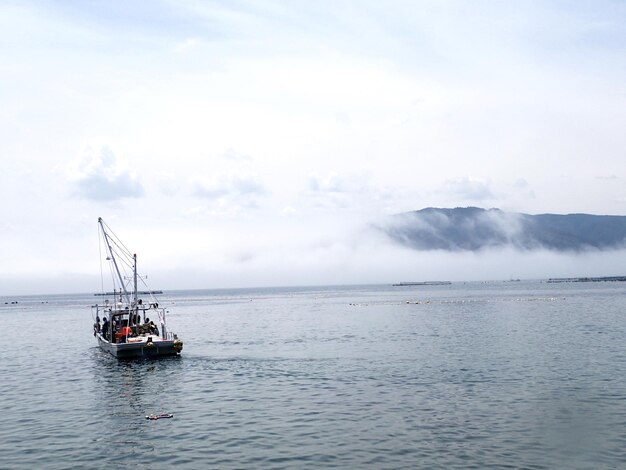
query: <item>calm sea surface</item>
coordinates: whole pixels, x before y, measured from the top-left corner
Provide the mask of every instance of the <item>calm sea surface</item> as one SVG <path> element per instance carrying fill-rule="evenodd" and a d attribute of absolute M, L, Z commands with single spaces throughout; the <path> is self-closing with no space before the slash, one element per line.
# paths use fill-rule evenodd
<path fill-rule="evenodd" d="M 170 308 L 169 325 L 185 342 L 182 357 L 124 363 L 100 351 L 92 334 L 91 295 L 41 296 L 0 298 L 0 326 L 4 337 L 0 351 L 0 469 L 60 468 L 487 468 L 626 468 L 626 283 L 618 282 L 553 284 L 526 282 L 458 283 L 447 286 L 411 287 L 378 286 L 167 292 L 159 300 Z M 171 412 L 174 418 L 147 422 L 145 414 Z"/>

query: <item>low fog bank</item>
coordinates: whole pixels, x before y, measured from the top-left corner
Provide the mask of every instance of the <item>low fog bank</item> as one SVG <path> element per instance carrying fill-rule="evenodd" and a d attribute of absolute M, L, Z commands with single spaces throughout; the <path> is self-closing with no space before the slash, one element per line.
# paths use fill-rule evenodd
<path fill-rule="evenodd" d="M 626 250 L 609 252 L 578 254 L 563 254 L 544 251 L 520 252 L 512 249 L 484 251 L 480 253 L 453 253 L 441 251 L 417 252 L 387 246 L 370 249 L 348 250 L 339 246 L 327 251 L 294 256 L 282 263 L 276 261 L 269 254 L 244 263 L 171 270 L 166 273 L 164 288 L 171 289 L 333 285 L 368 284 L 390 284 L 398 282 L 443 280 L 450 281 L 480 281 L 522 279 L 545 279 L 555 277 L 593 277 L 626 275 Z"/>
<path fill-rule="evenodd" d="M 278 231 L 270 227 L 219 234 L 213 234 L 215 242 L 199 251 L 188 253 L 183 264 L 171 264 L 150 267 L 152 285 L 157 288 L 174 289 L 369 284 L 388 284 L 405 281 L 447 280 L 452 281 L 472 281 L 522 279 L 546 279 L 552 277 L 616 276 L 626 274 L 626 249 L 603 250 L 591 249 L 579 252 L 555 251 L 543 249 L 519 249 L 511 246 L 487 248 L 477 251 L 416 250 L 398 243 L 363 220 L 343 221 L 318 220 L 291 225 Z M 230 244 L 223 243 L 227 236 Z"/>
<path fill-rule="evenodd" d="M 389 284 L 406 281 L 428 281 L 432 280 L 471 281 L 522 279 L 545 279 L 553 277 L 626 276 L 626 249 L 571 251 L 553 251 L 542 248 L 521 249 L 510 246 L 489 247 L 474 251 L 417 250 L 398 243 L 378 228 L 372 227 L 367 220 L 321 219 L 286 220 L 281 224 L 240 224 L 206 227 L 181 227 L 177 230 L 151 232 L 151 237 L 141 243 L 131 240 L 128 245 L 132 250 L 137 246 L 141 274 L 148 274 L 149 288 L 162 290 L 291 286 L 369 284 Z M 37 275 L 28 272 L 0 273 L 0 296 L 29 294 L 86 293 L 102 291 L 97 246 L 88 255 L 74 262 L 60 264 L 56 258 L 38 258 Z M 104 290 L 108 289 L 108 270 L 105 269 Z"/>

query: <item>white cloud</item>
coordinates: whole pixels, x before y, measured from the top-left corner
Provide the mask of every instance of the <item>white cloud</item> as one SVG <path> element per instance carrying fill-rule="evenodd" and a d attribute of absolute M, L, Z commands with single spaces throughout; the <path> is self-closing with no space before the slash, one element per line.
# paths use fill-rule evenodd
<path fill-rule="evenodd" d="M 193 197 L 204 201 L 201 211 L 195 210 L 197 215 L 235 217 L 246 212 L 259 209 L 262 200 L 267 197 L 268 192 L 257 174 L 245 172 L 230 172 L 203 178 L 196 178 L 191 185 Z"/>
<path fill-rule="evenodd" d="M 184 41 L 180 42 L 175 45 L 174 50 L 179 53 L 184 53 L 198 46 L 201 42 L 198 38 L 186 38 Z"/>
<path fill-rule="evenodd" d="M 310 190 L 314 192 L 327 193 L 338 193 L 359 192 L 363 189 L 356 175 L 351 177 L 343 176 L 343 177 L 334 172 L 330 172 L 326 177 L 321 177 L 316 174 L 310 174 L 308 184 Z"/>
<path fill-rule="evenodd" d="M 68 177 L 74 189 L 74 194 L 81 198 L 102 202 L 116 201 L 122 199 L 143 197 L 145 192 L 143 187 L 134 173 L 123 166 L 108 147 L 102 147 L 98 153 L 89 149 L 81 160 L 71 165 L 68 169 Z"/>
<path fill-rule="evenodd" d="M 257 175 L 248 173 L 230 173 L 220 175 L 216 177 L 200 179 L 195 182 L 194 187 L 194 195 L 200 197 L 210 199 L 218 199 L 224 197 L 257 196 L 265 194 L 267 191 Z"/>
<path fill-rule="evenodd" d="M 297 213 L 297 210 L 294 208 L 290 206 L 286 206 L 281 210 L 282 214 L 288 217 L 293 215 Z"/>
<path fill-rule="evenodd" d="M 243 154 L 239 152 L 232 148 L 229 148 L 221 154 L 221 157 L 227 160 L 238 162 L 239 161 L 252 161 L 252 158 L 248 155 Z"/>
<path fill-rule="evenodd" d="M 513 185 L 517 188 L 520 189 L 525 189 L 529 187 L 530 186 L 527 180 L 523 178 L 520 178 L 516 179 Z"/>
<path fill-rule="evenodd" d="M 447 180 L 440 191 L 445 194 L 448 200 L 471 201 L 475 201 L 479 202 L 490 201 L 497 199 L 491 190 L 489 182 L 483 180 L 467 177 L 460 178 Z"/>
<path fill-rule="evenodd" d="M 367 172 L 353 172 L 339 173 L 332 171 L 324 176 L 314 173 L 309 174 L 306 181 L 306 189 L 304 203 L 316 208 L 333 209 L 340 209 L 357 213 L 381 214 L 389 210 L 401 196 L 400 191 L 377 185 Z"/>

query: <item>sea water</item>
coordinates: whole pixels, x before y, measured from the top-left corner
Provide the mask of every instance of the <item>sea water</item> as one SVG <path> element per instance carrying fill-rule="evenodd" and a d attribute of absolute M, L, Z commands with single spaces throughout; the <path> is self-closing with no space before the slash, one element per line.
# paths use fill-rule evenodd
<path fill-rule="evenodd" d="M 169 327 L 185 341 L 182 356 L 152 360 L 119 361 L 99 350 L 93 336 L 90 306 L 99 299 L 90 295 L 0 297 L 0 324 L 3 340 L 0 349 L 0 469 L 116 468 L 625 468 L 626 456 L 626 284 L 619 282 L 548 284 L 540 280 L 401 287 L 369 286 L 165 292 L 158 301 L 168 308 Z M 147 421 L 146 414 L 172 413 L 174 418 Z"/>

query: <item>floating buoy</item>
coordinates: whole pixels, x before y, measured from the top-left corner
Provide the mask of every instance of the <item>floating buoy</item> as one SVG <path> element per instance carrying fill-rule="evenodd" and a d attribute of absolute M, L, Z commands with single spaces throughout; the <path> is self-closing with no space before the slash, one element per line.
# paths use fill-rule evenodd
<path fill-rule="evenodd" d="M 162 414 L 154 415 L 146 415 L 145 418 L 149 420 L 157 420 L 163 418 L 173 418 L 173 414 L 167 413 L 160 413 Z"/>

